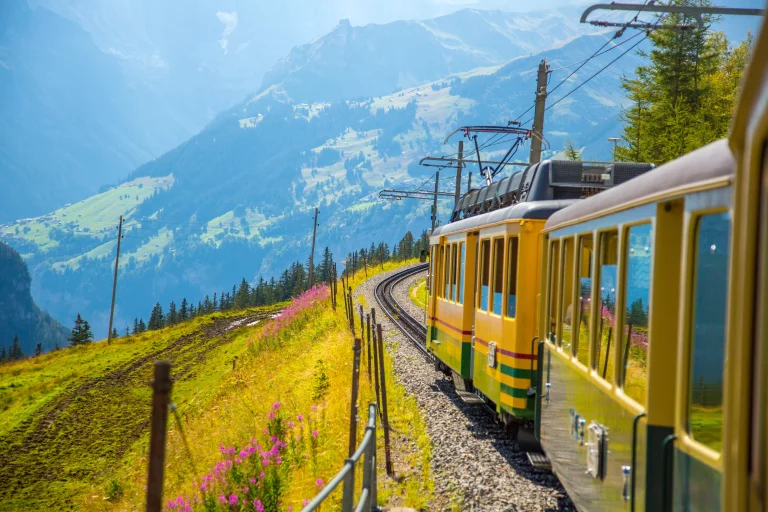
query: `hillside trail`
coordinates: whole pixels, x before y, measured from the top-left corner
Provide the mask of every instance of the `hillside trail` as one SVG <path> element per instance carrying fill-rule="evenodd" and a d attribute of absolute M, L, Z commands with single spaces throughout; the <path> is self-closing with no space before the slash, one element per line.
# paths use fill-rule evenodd
<path fill-rule="evenodd" d="M 91 378 L 84 377 L 59 394 L 11 432 L 0 446 L 0 510 L 15 510 L 66 509 L 73 508 L 79 496 L 105 477 L 148 429 L 151 409 L 151 384 L 154 362 L 160 360 L 171 362 L 173 382 L 177 383 L 194 379 L 213 350 L 232 341 L 239 330 L 276 313 L 271 309 L 264 312 L 251 312 L 235 317 L 214 319 L 213 323 L 170 341 L 159 348 Z"/>

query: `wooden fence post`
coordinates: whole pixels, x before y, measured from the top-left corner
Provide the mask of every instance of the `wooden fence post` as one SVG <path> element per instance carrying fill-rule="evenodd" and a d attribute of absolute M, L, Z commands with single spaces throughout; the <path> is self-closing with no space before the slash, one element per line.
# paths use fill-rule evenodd
<path fill-rule="evenodd" d="M 350 419 L 349 436 L 349 453 L 348 457 L 352 457 L 356 449 L 357 419 L 357 404 L 359 388 L 359 370 L 360 360 L 361 338 L 355 338 L 353 349 L 354 353 L 352 383 Z"/>
<path fill-rule="evenodd" d="M 154 369 L 153 394 L 151 420 L 149 462 L 146 503 L 146 512 L 160 512 L 162 508 L 162 498 L 167 419 L 170 394 L 172 383 L 170 379 L 170 364 L 166 362 L 156 362 Z"/>
<path fill-rule="evenodd" d="M 366 350 L 368 361 L 367 369 L 368 373 L 369 383 L 371 382 L 372 378 L 372 370 L 371 365 L 372 359 L 371 348 L 371 319 L 370 314 L 366 314 L 366 319 L 367 346 Z"/>
<path fill-rule="evenodd" d="M 390 436 L 388 421 L 387 398 L 386 394 L 385 373 L 385 362 L 382 329 L 381 324 L 377 324 L 377 340 L 380 364 L 379 366 L 381 375 L 381 405 L 383 412 L 383 419 L 382 421 L 384 433 L 385 447 L 385 456 L 386 470 L 388 475 L 393 475 L 393 469 L 391 457 Z"/>

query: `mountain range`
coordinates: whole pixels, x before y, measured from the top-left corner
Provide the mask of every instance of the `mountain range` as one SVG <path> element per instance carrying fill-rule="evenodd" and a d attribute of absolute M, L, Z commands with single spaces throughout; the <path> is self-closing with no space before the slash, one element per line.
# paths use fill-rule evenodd
<path fill-rule="evenodd" d="M 242 277 L 269 276 L 308 256 L 314 206 L 320 207 L 319 247 L 328 246 L 338 257 L 382 239 L 394 244 L 408 229 L 419 232 L 429 224 L 428 203 L 377 201 L 379 189 L 433 187 L 433 171 L 417 165 L 421 156 L 455 153 L 457 134 L 446 147 L 442 139 L 463 124 L 504 124 L 521 116 L 533 103 L 538 63 L 545 57 L 553 70 L 551 79 L 558 83 L 612 35 L 576 26 L 574 17 L 560 13 L 517 14 L 464 10 L 433 20 L 355 27 L 344 20 L 326 35 L 294 49 L 265 75 L 261 87 L 211 120 L 198 134 L 133 170 L 120 185 L 30 219 L 20 219 L 0 226 L 0 236 L 22 254 L 31 269 L 34 297 L 59 320 L 69 323 L 79 311 L 90 321 L 98 338 L 106 334 L 118 217 L 125 219 L 115 323 L 120 331 L 136 317 L 147 316 L 155 301 L 197 300 L 230 287 Z M 603 72 L 598 71 L 632 44 L 618 40 L 607 53 L 583 65 L 552 98 L 545 120 L 546 156 L 557 154 L 569 139 L 589 158 L 607 158 L 611 144 L 607 139 L 621 134 L 619 114 L 625 100 L 619 77 L 632 72 L 642 60 L 633 50 Z M 513 140 L 496 137 L 481 140 L 483 158 L 500 157 Z M 441 189 L 452 192 L 455 170 L 442 171 Z M 575 85 L 596 75 L 574 95 L 563 98 Z M 453 203 L 442 200 L 439 211 L 444 220 Z M 522 147 L 515 159 L 526 162 L 528 146 Z"/>

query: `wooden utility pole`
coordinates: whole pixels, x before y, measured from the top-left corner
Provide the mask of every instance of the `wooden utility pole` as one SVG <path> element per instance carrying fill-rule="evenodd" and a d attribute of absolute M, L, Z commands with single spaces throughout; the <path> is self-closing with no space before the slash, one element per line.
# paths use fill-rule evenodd
<path fill-rule="evenodd" d="M 119 221 L 117 244 L 116 259 L 114 272 L 113 289 L 110 315 L 108 336 L 107 340 L 109 344 L 111 341 L 113 329 L 113 321 L 116 293 L 116 289 L 118 273 L 120 251 L 122 235 L 122 226 L 123 218 L 121 214 Z"/>
<path fill-rule="evenodd" d="M 456 171 L 455 197 L 455 204 L 454 208 L 458 205 L 460 197 L 461 179 L 461 174 L 463 162 L 463 141 L 460 139 L 458 149 L 458 159 Z"/>
<path fill-rule="evenodd" d="M 313 284 L 314 262 L 314 258 L 316 235 L 317 224 L 319 209 L 315 208 L 313 227 L 312 244 L 309 265 L 309 288 L 311 288 Z"/>
<path fill-rule="evenodd" d="M 541 162 L 542 143 L 545 108 L 547 93 L 546 89 L 549 70 L 549 66 L 545 58 L 539 63 L 538 71 L 535 109 L 535 113 L 533 123 L 529 164 L 535 164 Z"/>
<path fill-rule="evenodd" d="M 438 196 L 439 176 L 439 169 L 435 174 L 435 191 L 432 208 L 431 226 L 431 230 L 430 235 L 434 230 L 436 225 L 437 213 L 437 200 Z M 461 165 L 461 163 L 458 164 Z"/>

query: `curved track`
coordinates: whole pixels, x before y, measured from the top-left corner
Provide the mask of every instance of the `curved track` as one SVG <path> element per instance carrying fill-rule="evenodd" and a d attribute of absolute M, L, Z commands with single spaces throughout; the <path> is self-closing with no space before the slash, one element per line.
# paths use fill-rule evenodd
<path fill-rule="evenodd" d="M 425 357 L 431 360 L 435 357 L 427 350 L 426 345 L 427 328 L 418 320 L 410 316 L 400 305 L 392 294 L 394 287 L 415 274 L 425 271 L 428 267 L 427 263 L 417 265 L 393 274 L 382 281 L 376 286 L 375 297 L 381 309 L 394 324 L 418 347 Z"/>

